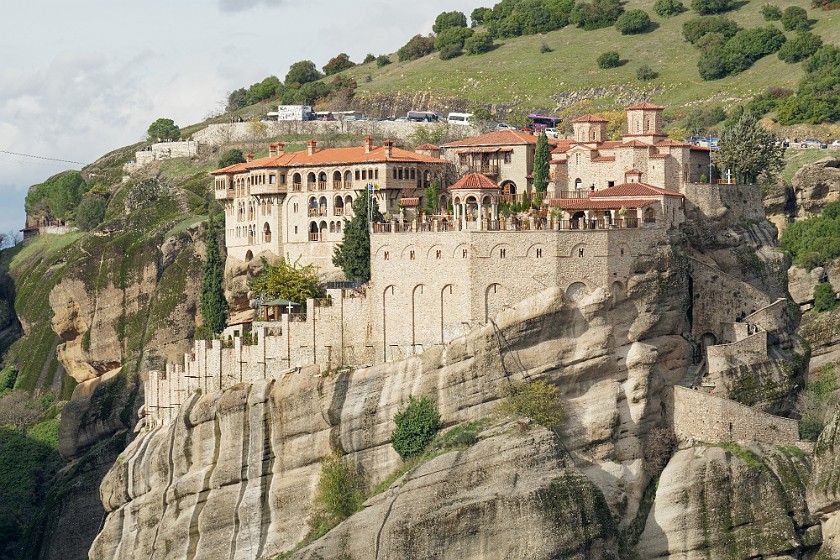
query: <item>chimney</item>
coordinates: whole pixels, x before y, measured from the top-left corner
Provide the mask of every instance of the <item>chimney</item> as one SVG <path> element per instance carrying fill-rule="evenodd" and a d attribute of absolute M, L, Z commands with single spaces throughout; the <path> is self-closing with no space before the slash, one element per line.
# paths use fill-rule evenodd
<path fill-rule="evenodd" d="M 273 144 L 269 144 L 268 149 L 268 153 L 269 157 L 275 157 L 277 156 L 277 152 L 276 150 L 277 144 L 271 143 Z"/>
<path fill-rule="evenodd" d="M 373 137 L 372 137 L 368 135 L 364 137 L 365 154 L 366 153 L 370 153 L 373 149 Z"/>
<path fill-rule="evenodd" d="M 310 156 L 314 155 L 315 151 L 316 151 L 317 141 L 313 139 L 307 141 L 307 147 L 308 155 Z"/>
<path fill-rule="evenodd" d="M 283 142 L 278 142 L 276 145 L 276 149 L 277 157 L 284 155 L 285 147 L 285 143 Z"/>
<path fill-rule="evenodd" d="M 252 153 L 248 153 L 246 156 L 246 162 L 252 162 L 254 158 L 254 156 Z"/>
<path fill-rule="evenodd" d="M 393 141 L 389 139 L 390 140 L 385 140 L 383 144 L 385 149 L 385 155 L 387 158 L 391 158 L 393 153 Z"/>

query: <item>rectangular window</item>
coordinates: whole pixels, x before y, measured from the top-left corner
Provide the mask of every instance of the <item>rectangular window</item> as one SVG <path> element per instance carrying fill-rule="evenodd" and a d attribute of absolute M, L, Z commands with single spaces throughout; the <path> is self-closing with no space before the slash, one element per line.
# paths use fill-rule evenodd
<path fill-rule="evenodd" d="M 506 164 L 510 164 L 512 161 L 512 152 L 505 152 L 504 155 L 504 163 Z"/>
<path fill-rule="evenodd" d="M 414 168 L 410 169 L 410 179 L 413 180 L 416 178 L 415 173 L 416 172 Z"/>
<path fill-rule="evenodd" d="M 463 249 L 462 252 L 462 258 L 466 259 L 467 257 L 467 249 Z"/>
<path fill-rule="evenodd" d="M 442 251 L 440 250 L 436 250 L 436 259 L 441 259 L 442 255 Z"/>
<path fill-rule="evenodd" d="M 397 168 L 393 168 L 393 179 L 397 179 L 398 173 L 398 172 Z"/>
<path fill-rule="evenodd" d="M 616 184 L 615 183 L 614 181 L 608 181 L 608 187 L 612 187 Z"/>
<path fill-rule="evenodd" d="M 466 165 L 467 163 L 467 155 L 465 154 L 460 154 L 459 157 L 459 161 L 461 165 Z"/>
<path fill-rule="evenodd" d="M 542 248 L 537 248 L 536 251 L 536 257 L 538 258 L 542 258 Z"/>
<path fill-rule="evenodd" d="M 378 169 L 374 169 L 374 179 L 378 179 Z"/>
<path fill-rule="evenodd" d="M 506 258 L 506 250 L 505 248 L 501 248 L 499 254 L 500 258 Z"/>
<path fill-rule="evenodd" d="M 355 180 L 360 180 L 360 172 L 357 168 L 357 170 L 355 170 Z"/>
<path fill-rule="evenodd" d="M 410 252 L 410 260 L 415 260 L 415 252 L 416 251 L 412 250 Z"/>
<path fill-rule="evenodd" d="M 276 181 L 277 177 L 273 174 L 269 176 L 269 184 L 276 184 Z"/>
<path fill-rule="evenodd" d="M 366 180 L 367 178 L 367 170 L 362 170 L 361 173 L 361 178 L 362 180 Z"/>

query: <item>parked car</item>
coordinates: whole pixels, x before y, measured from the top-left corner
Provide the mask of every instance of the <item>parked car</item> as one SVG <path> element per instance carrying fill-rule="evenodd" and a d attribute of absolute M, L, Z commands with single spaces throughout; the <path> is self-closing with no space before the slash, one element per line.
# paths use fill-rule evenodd
<path fill-rule="evenodd" d="M 818 140 L 814 139 L 803 139 L 800 143 L 800 148 L 818 148 L 825 149 L 827 148 L 827 144 Z"/>
<path fill-rule="evenodd" d="M 560 131 L 555 128 L 550 127 L 545 129 L 545 133 L 548 138 L 552 138 L 556 139 L 560 138 L 561 134 Z"/>
<path fill-rule="evenodd" d="M 516 130 L 516 127 L 513 126 L 509 124 L 502 122 L 498 122 L 496 128 L 498 130 Z"/>
<path fill-rule="evenodd" d="M 838 149 L 840 149 L 840 139 L 836 139 L 830 144 L 831 148 Z"/>
<path fill-rule="evenodd" d="M 687 137 L 686 142 L 696 145 L 700 145 L 704 143 L 708 143 L 708 139 L 706 137 L 702 136 L 692 136 L 688 138 Z"/>

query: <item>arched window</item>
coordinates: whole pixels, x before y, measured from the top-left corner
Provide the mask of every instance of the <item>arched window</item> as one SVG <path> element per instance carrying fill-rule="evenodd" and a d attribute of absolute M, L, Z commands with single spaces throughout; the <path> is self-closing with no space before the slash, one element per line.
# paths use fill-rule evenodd
<path fill-rule="evenodd" d="M 266 222 L 264 225 L 263 232 L 264 242 L 269 243 L 272 241 L 272 236 L 271 229 L 269 223 Z"/>
<path fill-rule="evenodd" d="M 574 183 L 576 191 L 582 188 L 582 181 L 580 178 L 576 178 Z"/>
<path fill-rule="evenodd" d="M 343 212 L 344 208 L 344 201 L 341 195 L 335 197 L 334 202 L 334 216 L 341 216 L 345 213 Z"/>
<path fill-rule="evenodd" d="M 309 241 L 319 241 L 319 231 L 317 223 L 313 221 L 310 223 L 309 232 Z"/>
<path fill-rule="evenodd" d="M 329 230 L 332 235 L 333 234 L 336 232 L 335 222 L 333 220 L 331 223 L 330 221 Z"/>
<path fill-rule="evenodd" d="M 345 172 L 344 177 L 344 187 L 347 188 L 351 185 L 353 176 L 352 177 L 352 172 L 348 170 L 348 171 Z"/>
<path fill-rule="evenodd" d="M 655 213 L 653 208 L 648 207 L 644 212 L 644 222 L 647 223 L 655 223 L 656 219 L 655 218 Z"/>
<path fill-rule="evenodd" d="M 328 206 L 326 197 L 322 196 L 319 200 L 319 215 L 322 216 L 326 216 L 327 214 L 327 206 Z"/>
<path fill-rule="evenodd" d="M 301 191 L 301 182 L 302 181 L 300 173 L 295 173 L 292 178 L 292 182 L 293 190 Z"/>
<path fill-rule="evenodd" d="M 310 190 L 314 190 L 316 187 L 316 176 L 314 172 L 310 172 L 307 177 L 307 189 Z"/>
<path fill-rule="evenodd" d="M 328 228 L 326 221 L 322 221 L 320 224 L 319 229 L 319 241 L 325 241 Z"/>

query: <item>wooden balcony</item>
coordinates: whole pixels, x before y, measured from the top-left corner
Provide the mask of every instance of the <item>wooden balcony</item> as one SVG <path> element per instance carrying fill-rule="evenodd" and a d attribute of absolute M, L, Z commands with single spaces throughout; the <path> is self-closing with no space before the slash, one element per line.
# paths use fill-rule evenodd
<path fill-rule="evenodd" d="M 562 199 L 582 199 L 589 198 L 589 196 L 592 191 L 583 189 L 575 189 L 571 190 L 561 190 L 556 192 L 556 197 Z"/>

